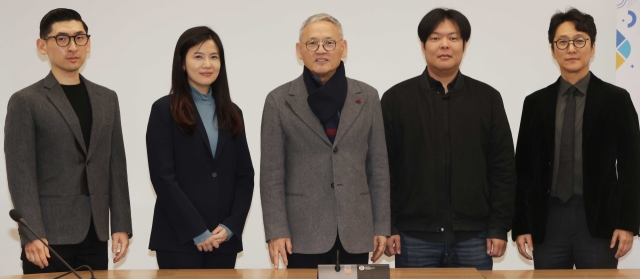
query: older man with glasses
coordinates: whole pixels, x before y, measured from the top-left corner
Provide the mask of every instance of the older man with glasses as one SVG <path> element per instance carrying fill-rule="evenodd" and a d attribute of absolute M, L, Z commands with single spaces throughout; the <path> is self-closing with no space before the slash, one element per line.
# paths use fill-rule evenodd
<path fill-rule="evenodd" d="M 260 183 L 265 232 L 272 263 L 278 269 L 280 255 L 288 268 L 315 268 L 319 264 L 334 264 L 339 256 L 340 264 L 367 264 L 369 252 L 374 251 L 371 260 L 375 262 L 382 255 L 390 228 L 388 163 L 381 109 L 377 91 L 367 84 L 346 77 L 344 64 L 341 59 L 347 56 L 347 42 L 343 37 L 342 27 L 338 20 L 327 14 L 317 14 L 308 18 L 301 27 L 299 40 L 296 44 L 297 55 L 304 63 L 303 74 L 297 78 L 273 90 L 266 99 L 262 118 Z"/>

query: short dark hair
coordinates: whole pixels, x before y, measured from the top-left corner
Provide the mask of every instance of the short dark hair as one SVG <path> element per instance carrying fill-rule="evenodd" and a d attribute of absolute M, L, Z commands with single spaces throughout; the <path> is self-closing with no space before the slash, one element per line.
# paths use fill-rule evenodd
<path fill-rule="evenodd" d="M 43 17 L 40 23 L 40 38 L 43 39 L 52 31 L 52 25 L 55 23 L 65 21 L 78 21 L 82 23 L 85 32 L 88 33 L 88 28 L 86 24 L 82 19 L 80 15 L 77 11 L 71 9 L 63 8 L 58 8 L 50 11 Z"/>
<path fill-rule="evenodd" d="M 581 12 L 575 8 L 569 7 L 565 13 L 558 11 L 551 17 L 548 33 L 548 40 L 551 45 L 552 50 L 555 48 L 553 43 L 556 33 L 557 28 L 565 22 L 574 22 L 576 31 L 584 32 L 588 34 L 591 42 L 591 47 L 596 41 L 597 28 L 595 24 L 594 19 L 591 15 Z"/>
<path fill-rule="evenodd" d="M 452 9 L 441 8 L 437 8 L 432 10 L 424 16 L 419 24 L 418 29 L 418 34 L 420 41 L 424 44 L 433 31 L 437 28 L 438 25 L 448 19 L 457 25 L 464 44 L 470 39 L 471 32 L 471 28 L 470 24 L 468 20 L 463 14 L 456 10 Z"/>

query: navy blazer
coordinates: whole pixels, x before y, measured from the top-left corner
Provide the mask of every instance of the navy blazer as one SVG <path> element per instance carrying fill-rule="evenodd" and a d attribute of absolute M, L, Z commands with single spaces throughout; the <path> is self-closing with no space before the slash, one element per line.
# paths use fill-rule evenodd
<path fill-rule="evenodd" d="M 153 104 L 147 130 L 146 138 L 150 177 L 157 196 L 152 226 L 149 249 L 179 252 L 199 252 L 192 240 L 207 230 L 212 231 L 220 224 L 227 226 L 235 235 L 229 240 L 221 244 L 219 249 L 214 249 L 213 253 L 237 253 L 242 251 L 242 233 L 253 195 L 254 181 L 254 172 L 249 152 L 244 128 L 237 138 L 233 139 L 230 131 L 220 130 L 215 157 L 213 157 L 204 125 L 198 114 L 196 114 L 196 127 L 192 135 L 182 132 L 172 116 L 170 108 L 170 96 L 164 96 Z"/>
<path fill-rule="evenodd" d="M 583 154 L 584 198 L 588 229 L 593 237 L 610 239 L 615 229 L 621 229 L 638 234 L 639 224 L 640 178 L 640 133 L 637 113 L 629 94 L 626 90 L 605 82 L 591 74 L 583 118 Z M 516 209 L 512 235 L 514 242 L 518 235 L 531 234 L 535 244 L 543 243 L 546 229 L 548 201 L 552 182 L 556 105 L 560 78 L 555 83 L 526 97 L 524 104 L 516 152 L 516 165 L 518 180 L 516 195 Z"/>

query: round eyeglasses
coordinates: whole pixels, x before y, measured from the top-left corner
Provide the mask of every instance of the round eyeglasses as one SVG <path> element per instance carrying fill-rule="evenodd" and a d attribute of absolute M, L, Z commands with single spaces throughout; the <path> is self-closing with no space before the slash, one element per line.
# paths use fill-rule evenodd
<path fill-rule="evenodd" d="M 568 48 L 570 43 L 572 43 L 573 44 L 575 48 L 581 48 L 585 47 L 587 42 L 590 39 L 586 38 L 577 38 L 573 40 L 560 39 L 555 41 L 554 42 L 556 46 L 559 50 L 564 50 Z"/>
<path fill-rule="evenodd" d="M 325 40 L 321 42 L 315 41 L 311 41 L 304 43 L 305 45 L 307 50 L 313 52 L 317 51 L 319 48 L 321 44 L 326 51 L 331 51 L 335 49 L 337 45 L 338 42 L 342 41 L 342 39 L 338 41 L 332 40 Z"/>
<path fill-rule="evenodd" d="M 54 38 L 57 45 L 61 47 L 65 47 L 69 45 L 73 37 L 74 43 L 78 46 L 85 46 L 88 42 L 91 35 L 85 34 L 81 34 L 73 36 L 66 35 L 62 35 L 50 36 L 43 39 L 47 40 L 53 38 Z"/>

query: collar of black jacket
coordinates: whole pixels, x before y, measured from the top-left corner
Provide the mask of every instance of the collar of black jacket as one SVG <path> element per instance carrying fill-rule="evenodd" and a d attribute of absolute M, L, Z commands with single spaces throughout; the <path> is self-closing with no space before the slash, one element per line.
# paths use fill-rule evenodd
<path fill-rule="evenodd" d="M 430 92 L 435 92 L 441 89 L 444 93 L 444 88 L 441 83 L 430 76 L 427 69 L 429 67 L 425 67 L 425 69 L 420 77 L 421 83 L 423 88 L 421 88 Z M 454 90 L 461 89 L 464 84 L 464 75 L 459 70 L 457 74 L 451 83 L 447 86 L 449 91 Z"/>

